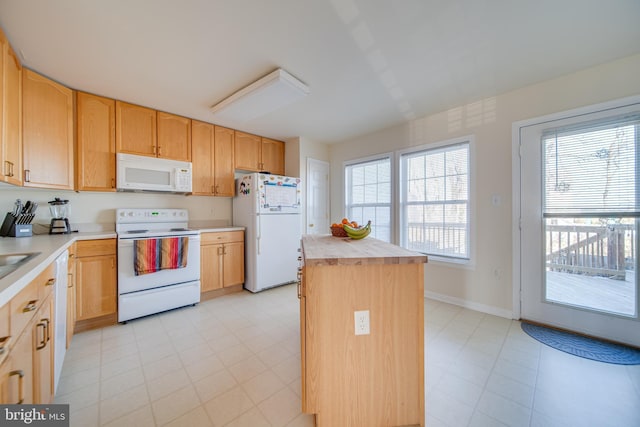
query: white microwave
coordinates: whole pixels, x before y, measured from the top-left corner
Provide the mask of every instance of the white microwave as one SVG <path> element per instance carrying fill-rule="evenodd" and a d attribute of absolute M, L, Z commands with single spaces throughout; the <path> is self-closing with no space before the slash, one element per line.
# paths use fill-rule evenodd
<path fill-rule="evenodd" d="M 192 166 L 191 162 L 180 161 L 160 158 L 118 153 L 116 161 L 117 163 L 117 183 L 116 187 L 118 191 L 148 191 L 182 193 L 190 193 L 192 190 Z"/>

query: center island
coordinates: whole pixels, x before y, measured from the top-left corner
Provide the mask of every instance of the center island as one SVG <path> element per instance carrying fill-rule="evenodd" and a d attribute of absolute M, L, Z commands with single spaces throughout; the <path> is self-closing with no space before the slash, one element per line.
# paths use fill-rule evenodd
<path fill-rule="evenodd" d="M 424 426 L 424 265 L 427 261 L 427 256 L 370 237 L 360 240 L 334 237 L 330 235 L 305 235 L 302 239 L 302 262 L 298 293 L 300 299 L 302 391 L 302 411 L 314 415 L 318 427 L 338 426 L 355 427 Z"/>

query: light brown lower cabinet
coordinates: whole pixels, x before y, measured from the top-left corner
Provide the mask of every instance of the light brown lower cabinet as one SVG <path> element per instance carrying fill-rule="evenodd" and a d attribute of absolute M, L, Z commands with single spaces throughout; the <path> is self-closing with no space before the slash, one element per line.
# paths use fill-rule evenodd
<path fill-rule="evenodd" d="M 53 318 L 53 297 L 49 296 L 36 314 L 33 323 L 33 361 L 34 393 L 34 402 L 40 404 L 47 404 L 53 402 L 54 388 L 53 373 L 54 375 L 53 363 L 54 359 L 53 346 L 54 327 Z"/>
<path fill-rule="evenodd" d="M 102 240 L 85 240 L 76 242 L 75 269 L 76 326 L 75 332 L 116 323 L 117 317 L 117 272 L 116 239 L 104 239 Z"/>
<path fill-rule="evenodd" d="M 34 403 L 34 395 L 33 391 L 34 379 L 33 372 L 33 331 L 29 326 L 13 345 L 10 352 L 0 368 L 2 375 L 0 382 L 0 386 L 2 389 L 2 398 L 1 402 L 4 404 L 18 404 L 22 403 L 27 404 Z"/>
<path fill-rule="evenodd" d="M 53 318 L 53 301 L 52 290 L 55 284 L 55 267 L 52 263 L 8 303 L 10 330 L 5 350 L 4 360 L 0 364 L 0 404 L 39 403 L 47 404 L 53 402 Z M 0 316 L 4 316 L 6 306 L 0 309 Z"/>
<path fill-rule="evenodd" d="M 244 282 L 244 231 L 228 231 L 226 232 L 213 232 L 201 234 L 201 292 L 205 293 L 211 291 L 216 291 L 225 289 L 241 290 Z"/>
<path fill-rule="evenodd" d="M 382 247 L 392 254 L 388 256 L 374 247 L 375 239 L 356 241 L 339 240 L 329 236 L 309 235 L 303 237 L 303 265 L 299 285 L 300 310 L 302 411 L 314 415 L 317 427 L 406 426 L 424 426 L 424 302 L 424 260 L 408 255 L 405 262 L 390 245 Z M 308 259 L 308 248 L 315 247 L 315 254 L 333 245 L 343 245 L 345 252 L 333 257 Z M 369 311 L 369 334 L 355 334 L 355 311 Z M 348 253 L 357 248 L 363 248 L 359 254 Z"/>

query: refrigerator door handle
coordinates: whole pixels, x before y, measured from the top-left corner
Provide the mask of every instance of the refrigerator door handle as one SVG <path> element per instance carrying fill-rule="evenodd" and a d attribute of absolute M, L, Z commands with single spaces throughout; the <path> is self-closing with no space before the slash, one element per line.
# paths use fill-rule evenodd
<path fill-rule="evenodd" d="M 259 254 L 261 253 L 260 249 L 261 231 L 261 222 L 262 222 L 260 214 L 257 214 L 257 233 L 256 238 L 257 254 Z"/>

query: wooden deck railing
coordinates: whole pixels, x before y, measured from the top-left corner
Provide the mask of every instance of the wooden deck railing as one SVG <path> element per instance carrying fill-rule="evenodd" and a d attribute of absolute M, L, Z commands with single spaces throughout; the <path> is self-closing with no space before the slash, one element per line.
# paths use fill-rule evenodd
<path fill-rule="evenodd" d="M 604 226 L 547 225 L 546 230 L 547 253 L 546 260 L 547 267 L 555 271 L 601 276 L 624 280 L 626 271 L 635 269 L 636 248 L 635 241 L 635 226 L 631 224 L 613 224 Z"/>
<path fill-rule="evenodd" d="M 458 255 L 467 253 L 467 233 L 465 224 L 450 223 L 443 227 L 442 223 L 408 223 L 407 235 L 408 249 L 426 253 L 430 253 Z"/>

